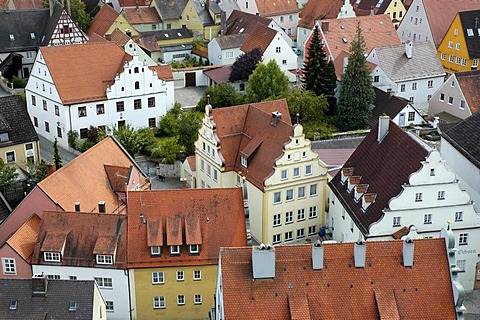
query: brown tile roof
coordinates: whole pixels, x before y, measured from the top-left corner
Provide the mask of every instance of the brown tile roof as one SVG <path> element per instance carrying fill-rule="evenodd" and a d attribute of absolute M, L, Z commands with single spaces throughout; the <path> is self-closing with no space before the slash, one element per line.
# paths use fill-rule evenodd
<path fill-rule="evenodd" d="M 128 268 L 135 268 L 162 266 L 178 266 L 218 264 L 219 247 L 233 247 L 246 245 L 246 228 L 243 205 L 243 197 L 241 188 L 223 188 L 221 189 L 202 189 L 158 190 L 129 192 L 128 197 Z M 163 244 L 160 257 L 151 258 L 148 242 L 157 245 Z M 201 241 L 198 254 L 190 255 L 188 243 Z M 150 221 L 158 222 L 161 234 L 151 235 Z M 168 245 L 176 245 L 180 245 L 180 256 L 171 256 Z M 152 240 L 154 239 L 166 239 L 167 243 Z"/>
<path fill-rule="evenodd" d="M 448 30 L 453 20 L 458 12 L 479 9 L 480 5 L 478 1 L 472 0 L 423 0 L 423 3 L 428 21 L 435 45 L 438 47 Z"/>
<path fill-rule="evenodd" d="M 358 9 L 362 10 L 367 13 L 362 15 L 367 15 L 369 14 L 371 9 L 373 8 L 374 12 L 374 14 L 384 14 L 386 10 L 390 4 L 392 0 L 383 0 L 383 2 L 381 2 L 379 7 L 377 7 L 377 4 L 381 1 L 377 0 L 362 0 L 357 5 L 356 1 L 352 4 L 356 10 L 355 9 L 356 14 Z"/>
<path fill-rule="evenodd" d="M 257 7 L 260 15 L 265 17 L 270 16 L 274 16 L 288 13 L 292 13 L 299 12 L 298 5 L 296 1 L 290 0 L 256 0 Z"/>
<path fill-rule="evenodd" d="M 107 99 L 106 92 L 107 86 L 112 83 L 115 76 L 123 68 L 124 62 L 132 59 L 131 56 L 127 55 L 121 47 L 111 42 L 99 42 L 95 43 L 78 44 L 73 46 L 62 46 L 42 47 L 40 48 L 55 85 L 63 104 L 68 104 L 103 100 Z M 95 69 L 95 73 L 90 71 Z"/>
<path fill-rule="evenodd" d="M 10 237 L 6 241 L 10 246 L 14 250 L 25 260 L 30 263 L 34 251 L 35 245 L 40 228 L 41 219 L 35 214 L 34 214 Z"/>
<path fill-rule="evenodd" d="M 154 220 L 152 219 L 146 222 L 147 226 L 147 246 L 163 246 L 163 227 L 161 222 L 163 221 L 159 220 Z"/>
<path fill-rule="evenodd" d="M 101 36 L 96 33 L 94 33 L 89 37 L 88 42 L 89 43 L 93 43 L 104 42 L 108 42 L 108 40 Z"/>
<path fill-rule="evenodd" d="M 397 45 L 401 44 L 395 28 L 389 16 L 390 15 L 375 15 L 371 16 L 365 16 L 341 19 L 333 19 L 329 20 L 329 31 L 324 32 L 328 47 L 331 51 L 334 59 L 343 51 L 348 52 L 351 44 L 355 36 L 358 23 L 362 29 L 362 33 L 365 39 L 367 54 L 374 48 L 382 46 Z"/>
<path fill-rule="evenodd" d="M 232 14 L 228 17 L 226 24 L 226 28 L 227 30 L 226 35 L 232 35 L 241 33 L 247 35 L 251 33 L 258 23 L 268 26 L 271 23 L 272 19 L 259 16 L 253 14 L 247 13 L 237 10 L 233 10 Z"/>
<path fill-rule="evenodd" d="M 139 170 L 129 156 L 126 154 L 112 137 L 108 137 L 103 140 L 45 179 L 38 184 L 39 188 L 53 200 L 61 208 L 66 211 L 75 211 L 75 202 L 80 202 L 82 212 L 98 212 L 98 202 L 105 201 L 106 209 L 107 213 L 116 213 L 123 210 L 124 206 L 123 202 L 118 200 L 118 195 L 111 188 L 109 177 L 105 169 L 105 165 L 123 167 L 128 167 L 133 166 Z M 148 182 L 146 178 L 142 176 L 140 186 L 147 186 Z"/>
<path fill-rule="evenodd" d="M 476 71 L 459 72 L 455 73 L 455 76 L 467 103 L 472 113 L 480 112 L 480 90 L 477 88 L 480 88 L 480 70 L 474 70 Z"/>
<path fill-rule="evenodd" d="M 124 47 L 128 42 L 128 41 L 132 39 L 124 33 L 118 28 L 115 28 L 110 35 L 106 35 L 106 39 L 107 37 L 109 41 L 113 42 L 122 47 Z"/>
<path fill-rule="evenodd" d="M 240 48 L 241 51 L 246 53 L 251 51 L 256 48 L 260 48 L 261 52 L 264 53 L 267 48 L 275 37 L 278 32 L 262 24 L 258 23 L 255 27 L 250 35 L 246 38 L 244 43 Z"/>
<path fill-rule="evenodd" d="M 252 251 L 250 247 L 221 249 L 221 261 L 223 304 L 225 319 L 293 319 L 289 302 L 299 304 L 296 309 L 303 305 L 307 308 L 307 301 L 311 319 L 396 319 L 398 313 L 404 319 L 456 319 L 452 286 L 445 242 L 443 238 L 414 240 L 414 267 L 404 267 L 402 253 L 403 241 L 366 241 L 366 267 L 355 269 L 353 243 L 344 243 L 324 244 L 324 268 L 320 270 L 312 270 L 312 245 L 300 245 L 275 246 L 275 277 L 271 279 L 252 279 Z M 301 320 L 307 316 L 303 312 Z"/>
<path fill-rule="evenodd" d="M 350 56 L 349 52 L 342 50 L 335 58 L 334 62 L 335 72 L 337 79 L 340 80 L 344 72 L 344 59 L 349 57 Z M 371 62 L 367 61 L 366 62 L 368 67 L 372 72 L 377 66 L 377 65 Z"/>
<path fill-rule="evenodd" d="M 230 82 L 229 80 L 232 68 L 232 65 L 226 65 L 218 67 L 206 70 L 203 73 L 217 84 Z"/>
<path fill-rule="evenodd" d="M 92 21 L 88 30 L 87 29 L 87 34 L 89 37 L 94 33 L 96 33 L 103 37 L 105 34 L 112 25 L 119 15 L 119 13 L 113 9 L 113 7 L 107 4 L 104 4 L 99 11 L 95 16 Z"/>
<path fill-rule="evenodd" d="M 44 238 L 42 243 L 41 244 L 41 251 L 57 252 L 61 252 L 65 244 L 67 237 L 67 233 L 62 229 L 57 229 L 59 230 L 54 230 L 50 231 L 44 235 Z"/>
<path fill-rule="evenodd" d="M 225 160 L 225 169 L 230 170 L 241 171 L 250 182 L 263 191 L 264 186 L 263 183 L 268 176 L 273 172 L 273 168 L 275 161 L 283 152 L 283 145 L 289 141 L 290 137 L 293 133 L 293 128 L 290 117 L 286 100 L 271 101 L 237 106 L 225 108 L 216 108 L 212 110 L 213 119 L 216 124 L 217 134 L 220 140 L 221 152 Z M 262 141 L 261 145 L 257 148 L 254 155 L 248 158 L 248 169 L 244 168 L 241 164 L 241 152 L 253 139 Z M 272 116 L 273 111 L 279 111 L 282 115 L 282 119 L 278 123 L 276 127 L 271 124 Z"/>
<path fill-rule="evenodd" d="M 131 24 L 153 24 L 160 23 L 161 19 L 155 7 L 139 7 L 137 8 L 124 8 L 124 12 L 126 20 Z"/>
<path fill-rule="evenodd" d="M 336 19 L 341 7 L 344 3 L 344 1 L 334 0 L 309 0 L 304 6 L 301 11 L 299 16 L 300 18 L 298 26 L 304 28 L 311 29 L 314 27 L 316 20 Z M 356 0 L 350 0 L 352 6 Z"/>
<path fill-rule="evenodd" d="M 146 6 L 150 5 L 151 1 L 149 0 L 119 0 L 119 4 L 122 8 L 129 7 L 134 7 L 138 6 L 143 7 L 141 6 Z"/>
<path fill-rule="evenodd" d="M 126 185 L 128 176 L 130 171 L 130 167 L 125 167 L 108 165 L 104 165 L 105 171 L 106 172 L 111 189 L 116 192 L 126 192 Z"/>
<path fill-rule="evenodd" d="M 404 236 L 408 234 L 410 230 L 409 229 L 407 226 L 404 226 L 392 234 L 392 237 L 395 239 L 400 239 Z"/>
<path fill-rule="evenodd" d="M 201 48 L 196 47 L 192 49 L 192 55 L 196 55 L 200 57 L 202 57 L 208 59 L 208 50 L 209 49 L 205 50 L 202 48 Z"/>
<path fill-rule="evenodd" d="M 124 215 L 77 212 L 66 212 L 46 211 L 43 215 L 39 235 L 32 262 L 34 264 L 43 264 L 43 256 L 42 252 L 49 251 L 60 252 L 57 247 L 48 246 L 49 241 L 57 235 L 62 235 L 61 242 L 64 248 L 61 265 L 70 266 L 95 267 L 95 254 L 111 254 L 115 253 L 113 268 L 124 268 L 126 264 L 126 259 L 127 217 Z"/>
<path fill-rule="evenodd" d="M 378 194 L 365 213 L 362 209 L 362 201 L 355 201 L 352 193 L 347 191 L 347 187 L 341 181 L 341 172 L 337 173 L 329 184 L 332 191 L 342 204 L 357 226 L 364 235 L 368 236 L 369 226 L 383 217 L 383 209 L 388 208 L 389 201 L 403 190 L 402 185 L 408 183 L 410 174 L 417 171 L 421 166 L 421 162 L 428 156 L 428 151 L 419 144 L 404 131 L 390 120 L 388 133 L 379 144 L 377 140 L 378 122 L 343 166 L 344 170 L 349 169 L 356 176 L 361 176 L 361 184 L 369 184 L 368 193 Z M 406 154 L 404 150 L 410 150 Z"/>
<path fill-rule="evenodd" d="M 150 67 L 149 68 L 156 71 L 157 73 L 157 77 L 160 79 L 167 81 L 172 81 L 174 80 L 173 77 L 172 67 L 171 66 L 167 64 L 168 65 L 158 65 Z"/>
<path fill-rule="evenodd" d="M 154 34 L 150 36 L 143 36 L 139 38 L 136 38 L 135 41 L 138 45 L 150 52 L 156 52 L 160 51 L 160 46 L 159 46 L 156 38 Z"/>

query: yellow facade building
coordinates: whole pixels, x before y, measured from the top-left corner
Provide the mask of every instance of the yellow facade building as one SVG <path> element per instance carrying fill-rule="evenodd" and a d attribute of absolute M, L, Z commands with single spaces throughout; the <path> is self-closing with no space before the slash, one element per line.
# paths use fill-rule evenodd
<path fill-rule="evenodd" d="M 186 26 L 187 29 L 191 30 L 194 35 L 202 35 L 204 39 L 209 41 L 216 37 L 220 31 L 221 27 L 221 11 L 216 2 L 212 1 L 208 1 L 190 0 L 186 5 L 180 19 L 180 24 Z"/>

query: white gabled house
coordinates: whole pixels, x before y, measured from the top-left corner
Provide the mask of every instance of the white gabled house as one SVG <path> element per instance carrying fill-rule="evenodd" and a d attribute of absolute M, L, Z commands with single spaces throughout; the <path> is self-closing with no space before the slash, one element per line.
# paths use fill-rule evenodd
<path fill-rule="evenodd" d="M 100 127 L 111 126 L 120 127 L 128 124 L 134 127 L 155 127 L 160 116 L 164 115 L 174 104 L 173 78 L 171 68 L 167 65 L 150 66 L 147 61 L 140 61 L 135 51 L 130 55 L 115 43 L 109 42 L 100 42 L 77 45 L 41 48 L 37 57 L 26 88 L 27 109 L 38 134 L 52 141 L 56 138 L 61 146 L 68 147 L 67 136 L 69 131 L 78 131 L 80 138 L 86 138 L 89 126 Z"/>
<path fill-rule="evenodd" d="M 212 66 L 213 65 L 220 65 L 233 64 L 236 60 L 242 53 L 239 48 L 244 44 L 246 37 L 244 34 L 234 34 L 232 35 L 220 35 L 211 40 L 208 45 L 208 58 Z"/>

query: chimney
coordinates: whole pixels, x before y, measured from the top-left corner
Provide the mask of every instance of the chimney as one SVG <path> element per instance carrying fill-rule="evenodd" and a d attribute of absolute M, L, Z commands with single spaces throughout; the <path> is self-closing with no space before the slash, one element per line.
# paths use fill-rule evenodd
<path fill-rule="evenodd" d="M 226 12 L 222 10 L 221 13 L 221 29 L 220 33 L 222 36 L 225 35 L 226 31 Z M 220 3 L 219 1 L 218 3 Z"/>
<path fill-rule="evenodd" d="M 276 111 L 272 112 L 272 119 L 271 124 L 272 126 L 276 126 L 280 120 L 282 116 L 282 115 L 279 111 Z"/>
<path fill-rule="evenodd" d="M 55 172 L 56 170 L 55 164 L 52 164 L 50 163 L 46 165 L 46 168 L 47 176 L 49 176 Z"/>
<path fill-rule="evenodd" d="M 253 279 L 260 279 L 275 278 L 275 249 L 269 244 L 265 244 L 261 243 L 259 247 L 252 247 L 252 257 Z"/>
<path fill-rule="evenodd" d="M 323 31 L 324 32 L 328 32 L 329 30 L 329 21 L 322 21 L 321 28 Z"/>
<path fill-rule="evenodd" d="M 43 275 L 43 272 L 42 275 L 35 275 L 32 279 L 32 296 L 37 297 L 41 296 L 45 297 L 47 292 L 48 282 L 47 277 Z"/>
<path fill-rule="evenodd" d="M 127 36 L 131 38 L 132 37 L 132 33 L 130 29 L 126 29 L 125 32 Z"/>
<path fill-rule="evenodd" d="M 317 242 L 313 244 L 312 249 L 312 259 L 313 269 L 316 270 L 321 270 L 323 269 L 324 261 L 324 249 L 322 243 L 318 239 Z"/>
<path fill-rule="evenodd" d="M 388 133 L 389 127 L 390 118 L 388 116 L 384 115 L 383 115 L 379 117 L 378 132 L 377 140 L 380 144 L 385 137 Z"/>
<path fill-rule="evenodd" d="M 104 213 L 106 212 L 106 208 L 105 201 L 100 201 L 98 204 L 99 213 Z"/>
<path fill-rule="evenodd" d="M 405 53 L 407 58 L 410 59 L 412 58 L 413 42 L 409 41 L 408 40 L 405 44 Z"/>
<path fill-rule="evenodd" d="M 81 210 L 80 206 L 80 202 L 75 202 L 75 212 L 80 212 Z"/>
<path fill-rule="evenodd" d="M 403 243 L 403 263 L 405 267 L 412 267 L 414 263 L 413 259 L 414 257 L 414 244 L 413 240 L 409 237 L 406 237 Z"/>
<path fill-rule="evenodd" d="M 365 242 L 359 239 L 354 244 L 354 259 L 355 267 L 358 268 L 363 268 L 365 267 L 366 253 L 366 247 Z"/>

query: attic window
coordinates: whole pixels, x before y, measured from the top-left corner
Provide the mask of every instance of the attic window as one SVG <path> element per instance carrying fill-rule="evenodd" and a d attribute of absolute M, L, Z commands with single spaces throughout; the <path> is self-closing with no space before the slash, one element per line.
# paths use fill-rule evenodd
<path fill-rule="evenodd" d="M 247 168 L 247 158 L 243 156 L 241 156 L 241 163 L 243 167 Z"/>
<path fill-rule="evenodd" d="M 69 311 L 71 312 L 75 312 L 77 309 L 77 305 L 75 301 L 70 301 L 69 306 Z"/>
<path fill-rule="evenodd" d="M 161 247 L 159 246 L 152 246 L 151 249 L 151 255 L 153 256 L 157 256 L 161 255 Z"/>
<path fill-rule="evenodd" d="M 96 263 L 99 264 L 109 264 L 109 265 L 113 264 L 113 256 L 111 255 L 96 255 Z"/>
<path fill-rule="evenodd" d="M 164 34 L 167 39 L 169 36 L 168 34 Z"/>
<path fill-rule="evenodd" d="M 177 35 L 180 37 L 183 35 L 179 32 L 177 32 Z"/>
<path fill-rule="evenodd" d="M 197 244 L 194 244 L 190 245 L 190 253 L 199 253 L 199 245 Z"/>
<path fill-rule="evenodd" d="M 467 34 L 469 37 L 474 36 L 474 34 L 473 29 L 467 29 Z"/>
<path fill-rule="evenodd" d="M 240 35 L 242 32 L 243 34 L 244 28 L 241 28 L 239 31 Z"/>
<path fill-rule="evenodd" d="M 18 302 L 17 300 L 11 300 L 9 309 L 12 310 L 17 310 Z"/>
<path fill-rule="evenodd" d="M 15 38 L 13 34 L 10 34 L 9 36 L 11 41 L 14 41 L 15 39 Z"/>
<path fill-rule="evenodd" d="M 171 247 L 170 245 L 170 250 L 171 254 L 180 254 L 180 247 L 177 245 L 172 245 Z"/>
<path fill-rule="evenodd" d="M 47 262 L 60 262 L 60 259 L 61 257 L 59 252 L 44 252 L 44 261 Z"/>
<path fill-rule="evenodd" d="M 30 36 L 33 41 L 35 38 L 35 34 L 34 33 L 30 33 Z"/>

